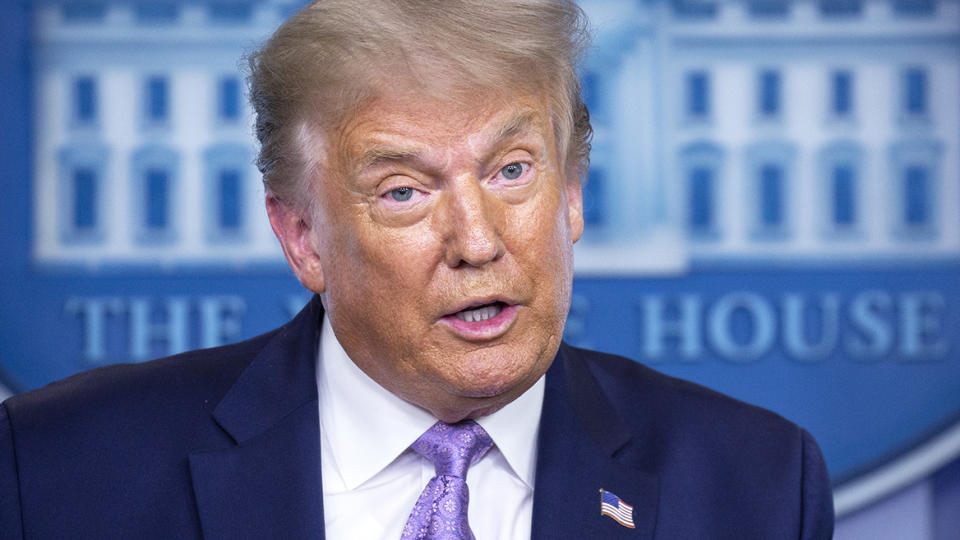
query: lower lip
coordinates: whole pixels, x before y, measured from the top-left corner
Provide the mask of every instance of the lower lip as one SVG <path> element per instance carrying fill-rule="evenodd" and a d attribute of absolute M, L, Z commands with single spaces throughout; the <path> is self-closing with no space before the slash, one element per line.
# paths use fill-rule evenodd
<path fill-rule="evenodd" d="M 464 321 L 453 315 L 445 316 L 439 320 L 461 338 L 473 341 L 490 340 L 501 336 L 509 329 L 517 317 L 518 309 L 517 305 L 505 305 L 497 315 L 484 321 L 470 322 Z"/>

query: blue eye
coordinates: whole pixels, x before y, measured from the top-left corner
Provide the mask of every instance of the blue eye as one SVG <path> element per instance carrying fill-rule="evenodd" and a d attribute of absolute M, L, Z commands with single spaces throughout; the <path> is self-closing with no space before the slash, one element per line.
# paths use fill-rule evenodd
<path fill-rule="evenodd" d="M 403 187 L 394 189 L 389 192 L 389 196 L 394 200 L 398 202 L 404 202 L 410 200 L 413 194 L 414 189 L 407 187 Z"/>
<path fill-rule="evenodd" d="M 501 169 L 501 172 L 504 177 L 509 180 L 513 180 L 519 178 L 522 174 L 524 170 L 524 165 L 518 162 L 516 162 L 507 165 Z"/>

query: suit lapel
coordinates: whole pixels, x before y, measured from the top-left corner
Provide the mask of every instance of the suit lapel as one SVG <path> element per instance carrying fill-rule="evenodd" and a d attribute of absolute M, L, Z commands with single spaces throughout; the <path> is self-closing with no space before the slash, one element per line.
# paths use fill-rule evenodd
<path fill-rule="evenodd" d="M 576 351 L 564 346 L 547 374 L 543 411 L 541 419 L 533 517 L 532 539 L 563 538 L 626 538 L 645 540 L 653 537 L 658 501 L 658 480 L 655 472 L 644 468 L 641 447 L 635 440 Z M 600 513 L 600 488 L 614 493 L 624 502 L 634 507 L 633 516 L 635 528 L 627 528 Z"/>
<path fill-rule="evenodd" d="M 214 419 L 236 444 L 228 448 L 192 454 L 189 461 L 204 536 L 208 538 L 324 538 L 324 528 L 315 363 L 322 307 L 316 297 L 290 324 L 286 324 L 251 363 L 214 411 Z M 641 449 L 576 351 L 564 346 L 547 374 L 539 437 L 532 538 L 630 538 L 638 540 L 652 539 L 657 510 L 658 484 L 656 473 L 644 468 Z M 633 508 L 634 529 L 626 528 L 600 513 L 600 488 L 614 493 Z"/>
<path fill-rule="evenodd" d="M 322 483 L 320 473 L 320 442 L 315 375 L 315 362 L 322 308 L 317 296 L 301 313 L 281 329 L 246 369 L 214 411 L 214 419 L 236 444 L 225 449 L 191 454 L 189 461 L 204 536 L 208 538 L 323 538 Z"/>

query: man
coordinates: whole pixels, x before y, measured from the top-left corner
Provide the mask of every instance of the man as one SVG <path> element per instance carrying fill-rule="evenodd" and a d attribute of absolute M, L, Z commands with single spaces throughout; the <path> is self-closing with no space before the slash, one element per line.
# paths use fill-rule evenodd
<path fill-rule="evenodd" d="M 627 359 L 571 348 L 560 343 L 571 294 L 573 246 L 583 229 L 580 178 L 587 164 L 590 130 L 573 69 L 586 40 L 582 13 L 562 0 L 318 1 L 290 19 L 252 59 L 251 88 L 271 225 L 296 276 L 316 297 L 290 324 L 238 345 L 86 373 L 9 400 L 0 412 L 0 527 L 10 538 L 470 538 L 829 538 L 832 530 L 830 491 L 821 454 L 808 433 L 770 413 L 656 373 Z"/>

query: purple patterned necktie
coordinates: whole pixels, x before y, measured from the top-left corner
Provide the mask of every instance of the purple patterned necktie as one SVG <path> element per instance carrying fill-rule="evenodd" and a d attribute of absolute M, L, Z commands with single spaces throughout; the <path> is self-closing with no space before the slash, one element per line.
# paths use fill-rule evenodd
<path fill-rule="evenodd" d="M 481 458 L 493 445 L 493 441 L 483 428 L 470 419 L 453 424 L 437 422 L 412 444 L 411 448 L 435 464 L 435 475 L 427 484 L 417 501 L 403 529 L 401 540 L 475 539 L 468 523 L 467 510 L 469 495 L 466 480 L 467 469 Z"/>

